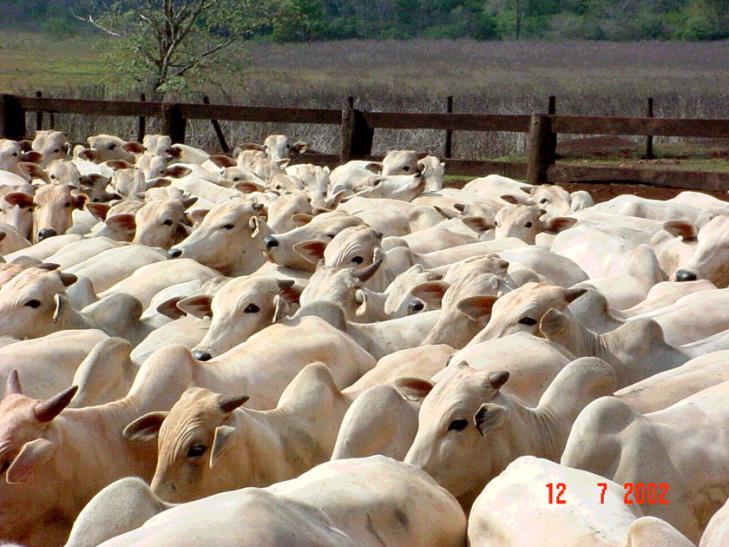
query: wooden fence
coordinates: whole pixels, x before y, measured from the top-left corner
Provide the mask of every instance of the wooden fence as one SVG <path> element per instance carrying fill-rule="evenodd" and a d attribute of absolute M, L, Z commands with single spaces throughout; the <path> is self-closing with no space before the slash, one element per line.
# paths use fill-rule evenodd
<path fill-rule="evenodd" d="M 497 115 L 452 113 L 452 99 L 446 113 L 375 112 L 363 111 L 354 108 L 354 100 L 350 96 L 343 109 L 280 108 L 203 104 L 61 99 L 41 97 L 27 97 L 5 94 L 0 96 L 0 137 L 22 139 L 26 135 L 26 112 L 140 117 L 139 139 L 143 138 L 145 117 L 160 118 L 161 132 L 170 135 L 174 143 L 185 143 L 187 120 L 212 119 L 222 148 L 228 148 L 216 120 L 247 122 L 270 122 L 333 125 L 340 125 L 341 149 L 338 155 L 304 154 L 299 161 L 331 165 L 355 159 L 378 159 L 371 156 L 375 129 L 419 129 L 442 130 L 446 132 L 446 156 L 450 155 L 451 134 L 456 131 L 529 133 L 529 144 L 526 163 L 445 158 L 448 174 L 479 176 L 491 173 L 497 173 L 534 183 L 553 182 L 635 182 L 649 185 L 715 191 L 729 190 L 729 172 L 716 172 L 573 165 L 556 162 L 556 138 L 558 134 L 622 135 L 645 136 L 650 150 L 653 136 L 708 138 L 729 138 L 729 119 L 676 119 L 651 117 L 653 104 L 649 104 L 648 117 L 621 117 L 575 116 L 555 114 L 554 100 L 550 98 L 549 113 L 528 115 Z"/>

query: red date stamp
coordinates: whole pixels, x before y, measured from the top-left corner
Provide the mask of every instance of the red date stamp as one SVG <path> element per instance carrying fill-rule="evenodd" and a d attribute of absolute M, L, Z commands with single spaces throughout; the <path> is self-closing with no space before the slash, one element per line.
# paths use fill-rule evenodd
<path fill-rule="evenodd" d="M 669 503 L 667 496 L 669 489 L 669 483 L 639 483 L 623 483 L 624 493 L 623 501 L 625 505 L 668 505 Z M 553 504 L 562 505 L 567 503 L 567 485 L 562 482 L 557 483 L 547 483 L 546 486 L 548 493 L 548 504 Z M 596 484 L 597 488 L 597 498 L 600 504 L 605 504 L 605 495 L 608 489 L 608 483 L 604 482 L 600 482 Z"/>

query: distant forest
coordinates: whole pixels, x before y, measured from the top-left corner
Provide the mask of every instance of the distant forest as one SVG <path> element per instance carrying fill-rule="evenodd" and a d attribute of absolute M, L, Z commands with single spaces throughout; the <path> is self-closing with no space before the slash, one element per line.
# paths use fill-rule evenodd
<path fill-rule="evenodd" d="M 268 25 L 253 38 L 278 42 L 313 41 L 348 39 L 470 38 L 480 40 L 542 39 L 551 40 L 719 40 L 729 38 L 729 0 L 260 0 L 275 6 L 275 14 Z M 0 0 L 0 26 L 37 30 L 60 36 L 76 34 L 90 30 L 71 15 L 83 4 L 93 0 Z"/>

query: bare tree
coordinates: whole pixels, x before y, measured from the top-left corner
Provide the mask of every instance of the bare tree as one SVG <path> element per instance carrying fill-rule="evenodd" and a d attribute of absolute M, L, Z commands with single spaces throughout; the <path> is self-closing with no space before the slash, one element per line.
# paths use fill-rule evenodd
<path fill-rule="evenodd" d="M 107 58 L 118 75 L 158 95 L 189 89 L 190 82 L 201 78 L 205 70 L 227 48 L 237 41 L 249 36 L 270 21 L 274 3 L 252 0 L 87 0 L 86 10 L 74 17 L 90 24 L 111 38 L 112 49 Z"/>

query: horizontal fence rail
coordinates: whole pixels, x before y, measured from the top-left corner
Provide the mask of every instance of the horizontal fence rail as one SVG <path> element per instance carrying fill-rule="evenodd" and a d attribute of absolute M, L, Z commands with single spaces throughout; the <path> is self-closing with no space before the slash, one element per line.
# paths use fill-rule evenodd
<path fill-rule="evenodd" d="M 206 97 L 203 104 L 142 101 L 113 101 L 49 98 L 37 93 L 35 97 L 0 94 L 0 137 L 18 139 L 26 137 L 26 112 L 36 112 L 36 129 L 42 125 L 42 114 L 74 114 L 100 116 L 127 116 L 139 118 L 138 140 L 144 137 L 146 117 L 161 119 L 161 132 L 170 135 L 174 143 L 185 143 L 187 120 L 211 120 L 223 149 L 228 149 L 218 121 L 291 123 L 340 126 L 342 145 L 339 154 L 304 154 L 295 161 L 334 165 L 354 159 L 381 159 L 372 156 L 374 133 L 377 129 L 400 130 L 426 129 L 444 131 L 446 138 L 446 169 L 449 174 L 476 176 L 496 173 L 534 183 L 579 182 L 635 182 L 649 185 L 715 191 L 729 190 L 729 173 L 628 167 L 570 165 L 556 162 L 557 134 L 647 136 L 647 157 L 653 157 L 652 138 L 656 136 L 700 138 L 729 138 L 729 119 L 689 119 L 653 117 L 653 101 L 649 98 L 648 117 L 577 116 L 556 114 L 555 97 L 549 97 L 549 114 L 503 115 L 453 113 L 453 99 L 449 97 L 446 113 L 382 112 L 361 111 L 354 108 L 354 98 L 349 97 L 343 109 L 264 107 L 210 104 Z M 452 133 L 457 131 L 529 133 L 529 143 L 526 162 L 509 162 L 450 158 Z"/>

